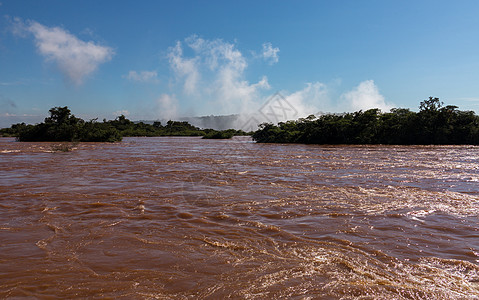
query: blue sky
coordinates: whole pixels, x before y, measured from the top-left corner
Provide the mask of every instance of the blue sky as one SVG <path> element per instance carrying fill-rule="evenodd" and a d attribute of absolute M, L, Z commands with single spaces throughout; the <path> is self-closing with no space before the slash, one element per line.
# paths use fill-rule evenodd
<path fill-rule="evenodd" d="M 98 118 L 112 119 L 121 113 L 133 120 L 175 119 L 184 116 L 216 115 L 255 112 L 277 91 L 302 115 L 320 112 L 341 112 L 378 107 L 386 111 L 392 107 L 404 107 L 416 110 L 421 100 L 434 96 L 463 110 L 479 110 L 479 1 L 209 1 L 86 1 L 0 0 L 0 128 L 22 121 L 41 122 L 52 106 L 69 106 L 75 115 L 85 119 Z"/>

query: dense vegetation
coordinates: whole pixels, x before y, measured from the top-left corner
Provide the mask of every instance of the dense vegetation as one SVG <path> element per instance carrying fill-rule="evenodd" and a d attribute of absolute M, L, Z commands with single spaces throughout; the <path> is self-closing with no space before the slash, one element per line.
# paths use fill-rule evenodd
<path fill-rule="evenodd" d="M 229 139 L 236 135 L 246 135 L 246 133 L 240 130 L 238 131 L 233 129 L 229 129 L 227 130 L 219 131 L 213 130 L 207 133 L 203 136 L 203 139 Z"/>
<path fill-rule="evenodd" d="M 253 134 L 253 139 L 258 142 L 324 144 L 401 144 L 405 145 L 416 144 L 479 144 L 479 117 L 472 111 L 459 111 L 457 106 L 444 106 L 437 98 L 429 97 L 429 99 L 421 102 L 419 108 L 419 112 L 413 112 L 408 109 L 396 108 L 387 113 L 383 113 L 378 109 L 341 114 L 326 114 L 317 118 L 313 115 L 296 121 L 283 122 L 276 125 L 266 123 L 260 124 L 260 129 Z"/>
<path fill-rule="evenodd" d="M 378 109 L 340 114 L 327 114 L 316 117 L 314 115 L 294 121 L 281 122 L 277 125 L 266 123 L 261 124 L 259 129 L 253 135 L 253 139 L 258 142 L 322 144 L 467 144 L 479 145 L 479 117 L 472 111 L 460 111 L 457 106 L 450 105 L 446 106 L 436 98 L 430 97 L 420 103 L 419 112 L 413 112 L 408 109 L 400 108 L 395 108 L 385 114 Z M 36 125 L 14 124 L 10 128 L 0 129 L 0 136 L 15 136 L 20 141 L 37 141 L 112 142 L 119 141 L 126 136 L 202 136 L 209 139 L 227 139 L 237 135 L 247 135 L 244 131 L 231 129 L 219 131 L 211 129 L 201 129 L 183 121 L 168 121 L 164 126 L 159 122 L 148 124 L 142 122 L 136 123 L 129 120 L 123 115 L 114 120 L 99 122 L 95 120 L 85 121 L 72 115 L 68 107 L 57 107 L 50 109 L 50 117 L 45 118 L 44 122 Z"/>
<path fill-rule="evenodd" d="M 219 131 L 211 129 L 201 129 L 192 125 L 185 121 L 173 121 L 169 120 L 164 126 L 159 122 L 155 122 L 152 124 L 147 124 L 143 122 L 136 123 L 126 119 L 123 115 L 112 121 L 103 121 L 110 124 L 115 128 L 119 130 L 122 136 L 197 136 L 202 136 L 206 138 L 230 138 L 236 135 L 244 135 L 248 134 L 240 130 L 229 129 L 227 130 Z"/>
<path fill-rule="evenodd" d="M 159 122 L 148 124 L 142 122 L 136 123 L 129 120 L 122 115 L 114 120 L 99 122 L 97 120 L 85 121 L 72 115 L 68 107 L 57 107 L 50 109 L 50 117 L 45 118 L 45 122 L 35 125 L 15 124 L 8 128 L 0 129 L 0 136 L 15 136 L 20 141 L 50 141 L 107 142 L 121 141 L 122 137 L 135 136 L 203 136 L 206 138 L 230 138 L 235 135 L 246 135 L 244 131 L 231 129 L 223 131 L 218 131 L 211 129 L 201 129 L 192 125 L 187 122 L 173 121 L 168 121 L 164 126 Z"/>
<path fill-rule="evenodd" d="M 100 123 L 93 120 L 87 122 L 72 115 L 68 107 L 56 107 L 49 110 L 50 117 L 45 118 L 44 122 L 36 125 L 27 125 L 24 123 L 12 125 L 11 127 L 0 131 L 2 135 L 16 136 L 19 141 L 72 141 L 111 142 L 120 141 L 122 138 L 118 130 L 106 122 Z"/>
<path fill-rule="evenodd" d="M 125 137 L 138 136 L 150 136 L 148 137 L 157 136 L 202 136 L 206 133 L 200 129 L 192 125 L 187 122 L 173 121 L 168 121 L 166 125 L 162 126 L 161 122 L 154 122 L 153 124 L 149 124 L 142 122 L 136 123 L 129 120 L 124 116 L 122 115 L 115 119 L 116 120 L 108 121 L 104 120 L 104 122 L 109 124 L 119 131 L 121 135 Z"/>

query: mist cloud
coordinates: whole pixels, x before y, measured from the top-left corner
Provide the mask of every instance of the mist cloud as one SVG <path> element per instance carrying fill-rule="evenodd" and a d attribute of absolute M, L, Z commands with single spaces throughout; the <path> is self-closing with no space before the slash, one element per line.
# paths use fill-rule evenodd
<path fill-rule="evenodd" d="M 303 89 L 294 92 L 282 91 L 275 95 L 271 96 L 261 109 L 262 114 L 257 114 L 253 116 L 259 123 L 266 122 L 277 123 L 306 117 L 312 114 L 318 116 L 325 113 L 339 113 L 378 108 L 384 111 L 388 111 L 394 106 L 384 100 L 386 99 L 380 94 L 378 89 L 373 80 L 367 80 L 362 82 L 356 87 L 349 91 L 342 94 L 339 99 L 331 100 L 331 90 L 334 89 L 326 84 L 319 82 L 308 83 Z"/>
<path fill-rule="evenodd" d="M 178 85 L 181 91 L 178 95 L 193 102 L 193 106 L 202 109 L 210 107 L 214 114 L 236 114 L 240 115 L 231 127 L 240 128 L 252 120 L 259 123 L 264 122 L 278 122 L 306 117 L 311 114 L 332 113 L 338 113 L 376 108 L 386 111 L 393 107 L 380 93 L 373 80 L 367 80 L 359 83 L 359 85 L 333 99 L 330 96 L 337 93 L 338 83 L 330 85 L 320 82 L 307 83 L 302 89 L 290 92 L 283 90 L 276 94 L 267 91 L 272 89 L 267 76 L 263 76 L 255 82 L 251 82 L 246 79 L 246 71 L 250 62 L 237 47 L 236 43 L 227 42 L 221 39 L 215 39 L 209 40 L 193 35 L 169 48 L 167 56 L 175 81 L 170 87 L 174 90 L 174 86 Z M 175 93 L 161 95 L 155 102 L 159 116 L 164 119 L 170 119 L 179 116 L 179 103 Z M 278 48 L 274 48 L 271 43 L 264 43 L 262 55 L 252 53 L 253 62 L 259 58 L 266 59 L 271 65 L 279 61 Z"/>
<path fill-rule="evenodd" d="M 241 52 L 237 49 L 235 44 L 226 42 L 220 39 L 208 40 L 194 35 L 185 39 L 183 43 L 178 41 L 175 46 L 169 49 L 168 55 L 170 66 L 174 73 L 176 80 L 183 86 L 183 91 L 186 95 L 193 96 L 197 99 L 210 99 L 211 104 L 219 109 L 215 110 L 219 113 L 239 113 L 246 110 L 250 110 L 260 97 L 260 91 L 270 88 L 267 77 L 263 76 L 255 83 L 251 83 L 245 79 L 245 71 L 248 65 L 247 61 Z M 183 54 L 186 47 L 194 55 L 187 57 Z"/>
<path fill-rule="evenodd" d="M 367 80 L 360 83 L 357 87 L 350 91 L 342 95 L 341 97 L 346 103 L 350 110 L 356 111 L 359 110 L 365 110 L 374 108 L 378 108 L 384 111 L 389 111 L 393 106 L 392 104 L 386 103 L 385 99 L 379 92 L 378 88 L 375 84 L 373 80 Z"/>
<path fill-rule="evenodd" d="M 314 114 L 320 111 L 331 110 L 329 96 L 328 92 L 328 88 L 326 84 L 319 82 L 315 82 L 313 83 L 309 83 L 301 90 L 294 92 L 290 94 L 286 94 L 285 98 L 297 111 L 298 117 L 305 117 L 311 114 Z"/>
<path fill-rule="evenodd" d="M 186 93 L 190 95 L 197 92 L 197 83 L 199 79 L 200 75 L 197 64 L 198 57 L 188 59 L 183 57 L 183 50 L 181 42 L 178 41 L 175 46 L 169 49 L 168 57 L 169 59 L 171 69 L 173 70 L 176 76 L 177 80 L 183 81 L 183 88 Z"/>
<path fill-rule="evenodd" d="M 47 61 L 54 62 L 64 76 L 76 85 L 81 85 L 84 81 L 85 77 L 89 75 L 97 69 L 99 65 L 110 60 L 114 54 L 113 49 L 109 47 L 100 45 L 90 41 L 86 42 L 79 39 L 67 31 L 59 27 L 48 27 L 34 21 L 29 21 L 25 24 L 20 18 L 15 18 L 13 30 L 14 34 L 25 37 L 28 33 L 33 34 L 36 47 L 40 54 L 44 56 Z"/>
<path fill-rule="evenodd" d="M 162 94 L 156 101 L 157 116 L 160 119 L 175 120 L 178 116 L 178 101 L 174 95 Z"/>

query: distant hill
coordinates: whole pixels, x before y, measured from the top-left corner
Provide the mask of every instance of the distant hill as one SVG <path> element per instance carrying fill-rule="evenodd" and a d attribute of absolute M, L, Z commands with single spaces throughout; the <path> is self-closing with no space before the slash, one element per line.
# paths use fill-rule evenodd
<path fill-rule="evenodd" d="M 258 125 L 265 122 L 270 123 L 277 123 L 273 120 L 267 119 L 265 116 L 259 113 L 254 114 L 248 114 L 242 115 L 238 114 L 226 115 L 215 116 L 215 115 L 196 117 L 185 117 L 175 118 L 175 120 L 181 121 L 185 121 L 197 127 L 204 129 L 224 130 L 231 129 L 242 130 L 247 132 L 259 130 Z M 156 121 L 150 120 L 142 120 L 137 122 L 142 122 L 148 124 L 152 124 Z M 161 124 L 165 124 L 169 120 L 163 119 L 165 120 L 156 120 L 161 122 Z M 324 114 L 320 112 L 315 115 L 319 116 Z M 285 120 L 278 120 L 281 121 L 287 121 Z"/>
<path fill-rule="evenodd" d="M 215 115 L 196 117 L 187 117 L 175 118 L 175 120 L 181 121 L 185 121 L 197 127 L 205 129 L 209 128 L 217 130 L 235 129 L 239 129 L 241 125 L 237 125 L 241 115 L 235 114 L 233 115 L 213 116 Z M 142 120 L 137 122 L 142 122 L 146 124 L 152 124 L 156 121 L 148 120 Z M 168 120 L 164 119 L 165 120 L 159 120 L 163 125 L 167 123 Z"/>
<path fill-rule="evenodd" d="M 193 117 L 181 118 L 182 121 L 186 121 L 195 126 L 202 128 L 211 128 L 217 130 L 224 130 L 233 128 L 236 129 L 236 124 L 239 118 L 239 115 L 231 115 L 219 116 L 209 115 L 211 116 Z"/>

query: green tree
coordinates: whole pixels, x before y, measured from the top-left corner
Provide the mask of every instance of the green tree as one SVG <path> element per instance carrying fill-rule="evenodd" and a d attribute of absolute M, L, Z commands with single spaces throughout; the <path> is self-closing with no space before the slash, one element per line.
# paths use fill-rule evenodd
<path fill-rule="evenodd" d="M 437 111 L 441 108 L 444 103 L 439 101 L 439 98 L 430 96 L 428 100 L 423 100 L 425 101 L 420 102 L 419 109 L 420 107 L 420 111 L 433 111 L 433 112 Z"/>

